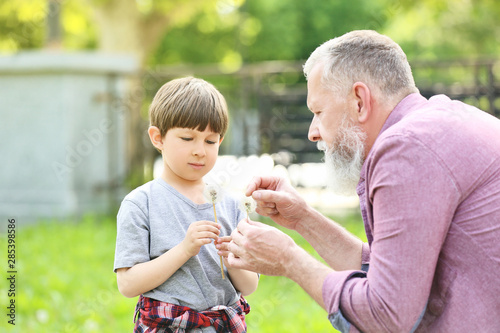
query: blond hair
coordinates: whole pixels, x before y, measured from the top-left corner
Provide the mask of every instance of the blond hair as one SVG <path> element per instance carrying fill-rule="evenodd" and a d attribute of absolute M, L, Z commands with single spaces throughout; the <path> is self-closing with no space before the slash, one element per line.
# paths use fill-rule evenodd
<path fill-rule="evenodd" d="M 213 85 L 202 79 L 191 77 L 186 77 L 172 80 L 165 84 L 159 89 L 154 98 L 149 109 L 149 113 L 150 125 L 158 127 L 162 137 L 172 128 L 188 128 L 203 131 L 207 128 L 223 137 L 228 127 L 228 110 L 226 102 L 223 96 Z"/>
<path fill-rule="evenodd" d="M 371 30 L 360 30 L 347 33 L 342 36 L 329 40 L 321 45 L 310 55 L 303 68 L 306 79 L 317 63 L 323 63 L 322 83 L 333 90 L 339 92 L 349 90 L 355 82 L 363 82 L 371 88 L 375 86 L 388 97 L 397 97 L 401 98 L 413 92 L 418 92 L 406 55 L 398 44 L 388 37 Z"/>

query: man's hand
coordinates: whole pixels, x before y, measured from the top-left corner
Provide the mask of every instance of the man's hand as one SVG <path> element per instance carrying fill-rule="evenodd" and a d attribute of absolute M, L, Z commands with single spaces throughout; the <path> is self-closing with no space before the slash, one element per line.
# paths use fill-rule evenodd
<path fill-rule="evenodd" d="M 267 275 L 280 276 L 288 276 L 288 267 L 292 264 L 293 258 L 293 250 L 298 247 L 290 237 L 277 229 L 262 223 L 245 219 L 241 221 L 231 235 L 232 239 L 228 247 L 229 252 L 228 261 L 230 267 L 243 269 Z"/>
<path fill-rule="evenodd" d="M 246 196 L 252 196 L 257 203 L 256 212 L 263 216 L 267 216 L 277 223 L 289 229 L 296 230 L 297 224 L 307 213 L 308 206 L 295 189 L 283 178 L 270 176 L 272 177 L 254 177 L 247 187 Z"/>

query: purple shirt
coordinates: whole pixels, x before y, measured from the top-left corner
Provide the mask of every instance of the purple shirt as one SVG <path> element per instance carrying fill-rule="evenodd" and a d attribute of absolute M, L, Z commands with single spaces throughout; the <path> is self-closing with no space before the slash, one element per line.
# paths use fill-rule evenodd
<path fill-rule="evenodd" d="M 368 272 L 358 271 L 340 271 L 329 274 L 323 285 L 323 298 L 333 325 L 344 331 L 357 332 L 500 332 L 500 120 L 478 109 L 440 95 L 427 100 L 419 94 L 411 94 L 402 100 L 390 114 L 364 163 L 357 189 L 368 241 L 363 248 L 362 264 L 369 264 Z"/>

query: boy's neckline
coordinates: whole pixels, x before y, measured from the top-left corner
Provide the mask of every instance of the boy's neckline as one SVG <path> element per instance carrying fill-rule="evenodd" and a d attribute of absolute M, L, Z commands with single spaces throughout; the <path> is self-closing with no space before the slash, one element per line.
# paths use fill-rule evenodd
<path fill-rule="evenodd" d="M 212 206 L 212 204 L 208 202 L 204 197 L 204 203 L 198 203 L 192 200 L 192 199 L 181 192 L 178 189 L 167 182 L 161 177 L 155 179 L 158 183 L 165 187 L 177 196 L 192 206 L 198 209 L 206 208 Z"/>

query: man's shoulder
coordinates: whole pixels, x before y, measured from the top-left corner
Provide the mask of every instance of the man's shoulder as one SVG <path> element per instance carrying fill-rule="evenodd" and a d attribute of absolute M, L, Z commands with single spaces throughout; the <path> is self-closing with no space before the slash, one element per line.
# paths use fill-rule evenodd
<path fill-rule="evenodd" d="M 498 135 L 500 128 L 500 121 L 483 111 L 462 102 L 449 99 L 445 96 L 436 96 L 414 109 L 380 134 L 367 157 L 367 161 L 376 160 L 371 166 L 380 165 L 379 161 L 385 161 L 390 163 L 403 161 L 405 159 L 412 161 L 413 166 L 425 164 L 426 169 L 432 163 L 443 166 L 448 170 L 454 170 L 454 176 L 460 179 L 470 177 L 471 172 L 481 173 L 485 165 L 491 165 L 493 159 L 500 157 L 500 139 Z M 463 175 L 459 170 L 468 170 Z"/>
<path fill-rule="evenodd" d="M 411 112 L 404 116 L 400 121 L 396 123 L 381 134 L 381 138 L 387 137 L 402 136 L 407 140 L 400 140 L 404 144 L 411 144 L 416 140 L 430 147 L 435 146 L 442 150 L 448 148 L 452 151 L 475 143 L 488 133 L 493 133 L 496 138 L 500 123 L 498 119 L 475 107 L 457 100 L 453 100 L 443 94 L 431 97 L 426 103 L 421 104 Z"/>
<path fill-rule="evenodd" d="M 390 140 L 395 139 L 401 144 L 406 145 L 412 145 L 417 141 L 425 145 L 429 145 L 440 144 L 444 138 L 448 140 L 455 138 L 458 134 L 456 128 L 464 126 L 461 123 L 467 115 L 471 115 L 470 110 L 473 107 L 458 101 L 454 101 L 443 95 L 439 95 L 431 98 L 427 101 L 416 106 L 409 112 L 403 116 L 395 123 L 388 128 L 379 136 L 378 141 Z"/>

